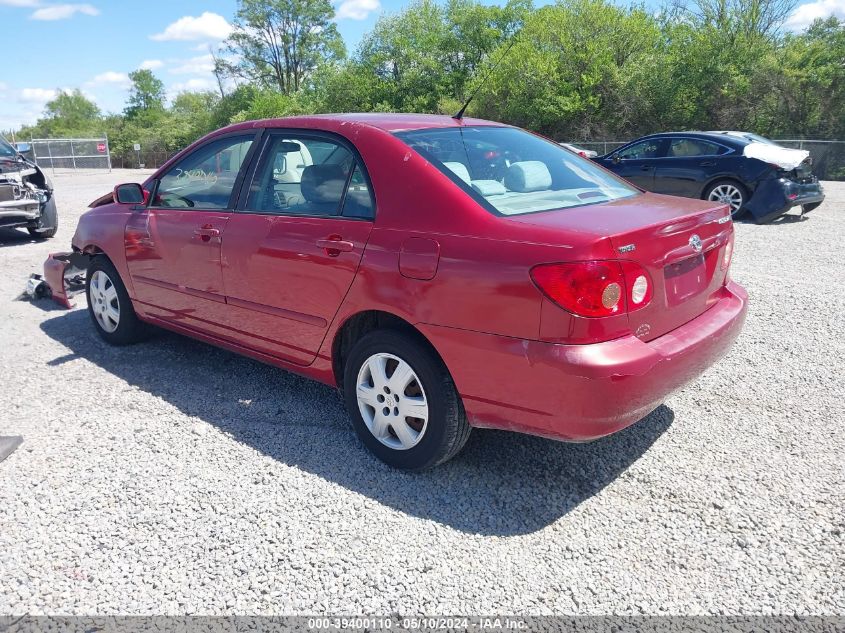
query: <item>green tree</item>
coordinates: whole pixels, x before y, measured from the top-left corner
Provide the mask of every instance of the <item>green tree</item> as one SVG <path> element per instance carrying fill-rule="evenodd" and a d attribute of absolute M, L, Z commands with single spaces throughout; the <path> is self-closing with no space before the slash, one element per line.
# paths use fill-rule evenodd
<path fill-rule="evenodd" d="M 653 69 L 655 52 L 661 49 L 661 33 L 656 20 L 642 10 L 621 8 L 603 0 L 566 0 L 540 8 L 528 17 L 512 48 L 501 61 L 479 94 L 473 112 L 483 116 L 515 123 L 554 136 L 582 139 L 600 137 L 636 127 L 647 104 L 629 93 L 638 86 L 632 78 L 641 78 Z M 504 50 L 490 57 L 498 61 Z"/>
<path fill-rule="evenodd" d="M 234 31 L 227 41 L 231 60 L 217 60 L 216 68 L 255 83 L 261 87 L 277 89 L 284 94 L 290 95 L 300 90 L 307 79 L 321 64 L 343 58 L 346 54 L 343 41 L 333 21 L 334 10 L 329 0 L 239 0 L 239 7 L 234 20 Z"/>
<path fill-rule="evenodd" d="M 125 113 L 128 119 L 132 119 L 142 115 L 148 115 L 152 113 L 158 113 L 164 111 L 165 91 L 163 82 L 159 79 L 148 69 L 140 69 L 130 73 L 129 78 L 132 83 Z"/>

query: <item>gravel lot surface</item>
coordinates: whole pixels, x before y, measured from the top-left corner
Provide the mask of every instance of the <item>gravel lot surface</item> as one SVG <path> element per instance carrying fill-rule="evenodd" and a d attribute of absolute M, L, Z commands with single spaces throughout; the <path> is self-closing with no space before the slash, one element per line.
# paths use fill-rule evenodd
<path fill-rule="evenodd" d="M 100 614 L 125 613 L 566 614 L 845 614 L 845 433 L 843 416 L 845 333 L 845 183 L 827 183 L 828 201 L 801 222 L 793 214 L 770 226 L 739 223 L 733 276 L 748 288 L 752 301 L 745 331 L 730 355 L 640 423 L 615 436 L 587 445 L 570 445 L 502 432 L 476 431 L 460 457 L 430 473 L 411 475 L 391 471 L 369 455 L 354 436 L 336 391 L 198 342 L 165 333 L 132 348 L 110 348 L 97 337 L 83 307 L 67 312 L 48 301 L 15 301 L 30 273 L 39 271 L 48 252 L 67 249 L 79 215 L 89 202 L 119 181 L 140 180 L 138 171 L 54 178 L 62 227 L 55 240 L 33 243 L 24 231 L 0 230 L 0 372 L 0 435 L 23 434 L 24 444 L 0 466 L 0 613 Z"/>

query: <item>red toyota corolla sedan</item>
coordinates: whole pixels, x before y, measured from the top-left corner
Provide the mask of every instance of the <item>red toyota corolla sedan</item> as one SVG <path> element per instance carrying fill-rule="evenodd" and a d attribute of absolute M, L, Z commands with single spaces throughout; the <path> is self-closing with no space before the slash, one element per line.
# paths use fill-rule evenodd
<path fill-rule="evenodd" d="M 500 428 L 570 441 L 586 441 L 618 431 L 649 413 L 671 392 L 700 374 L 730 347 L 744 323 L 747 295 L 729 276 L 734 230 L 726 205 L 646 193 L 550 141 L 517 128 L 481 120 L 418 115 L 352 114 L 301 117 L 242 123 L 212 133 L 174 157 L 142 185 L 120 185 L 80 218 L 71 254 L 54 254 L 44 267 L 55 297 L 66 301 L 61 277 L 70 260 L 86 264 L 88 308 L 95 328 L 106 342 L 121 345 L 139 340 L 146 323 L 167 328 L 340 387 L 355 428 L 364 445 L 389 465 L 414 471 L 441 463 L 459 453 L 473 427 Z"/>

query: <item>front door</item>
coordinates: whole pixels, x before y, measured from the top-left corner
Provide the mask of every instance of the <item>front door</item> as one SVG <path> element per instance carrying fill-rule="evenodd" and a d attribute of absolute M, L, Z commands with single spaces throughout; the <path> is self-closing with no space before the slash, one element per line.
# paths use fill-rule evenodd
<path fill-rule="evenodd" d="M 635 143 L 612 154 L 612 160 L 604 164 L 615 173 L 639 187 L 648 191 L 660 192 L 655 182 L 655 171 L 660 161 L 661 151 L 665 142 L 661 137 L 656 139 L 648 139 Z"/>
<path fill-rule="evenodd" d="M 313 361 L 355 276 L 372 227 L 374 208 L 368 179 L 362 164 L 348 145 L 339 139 L 311 132 L 279 131 L 268 135 L 243 208 L 230 217 L 222 247 L 223 279 L 226 290 L 228 325 L 244 336 L 243 343 L 255 349 L 303 365 Z"/>
<path fill-rule="evenodd" d="M 149 315 L 177 322 L 191 328 L 206 330 L 208 325 L 223 317 L 225 298 L 220 260 L 222 239 L 232 213 L 243 166 L 255 137 L 255 132 L 231 135 L 210 141 L 180 160 L 161 176 L 152 200 L 146 209 L 132 215 L 126 226 L 125 243 L 128 269 L 140 309 Z"/>
<path fill-rule="evenodd" d="M 728 152 L 728 148 L 707 140 L 688 137 L 678 137 L 669 139 L 665 158 L 661 161 L 656 172 L 656 178 L 660 183 L 660 193 L 696 198 L 700 197 L 705 184 L 720 170 L 720 165 L 726 160 L 721 156 Z"/>

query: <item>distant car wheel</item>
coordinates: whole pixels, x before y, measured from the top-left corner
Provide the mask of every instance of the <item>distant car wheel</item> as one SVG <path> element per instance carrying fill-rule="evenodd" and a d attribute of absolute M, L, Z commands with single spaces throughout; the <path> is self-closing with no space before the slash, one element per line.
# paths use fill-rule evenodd
<path fill-rule="evenodd" d="M 740 183 L 730 180 L 722 180 L 711 184 L 705 192 L 704 199 L 714 201 L 721 202 L 730 206 L 731 212 L 731 216 L 735 219 L 739 218 L 744 212 L 744 206 L 748 198 L 746 190 Z"/>
<path fill-rule="evenodd" d="M 440 359 L 422 343 L 407 335 L 391 330 L 377 330 L 362 337 L 350 351 L 344 370 L 344 391 L 347 408 L 358 436 L 371 452 L 390 466 L 403 470 L 418 471 L 438 465 L 454 457 L 466 444 L 471 428 L 467 422 L 462 403 L 450 375 Z"/>
<path fill-rule="evenodd" d="M 99 335 L 107 342 L 113 345 L 127 345 L 141 340 L 145 332 L 144 325 L 137 317 L 125 287 L 112 263 L 102 255 L 92 259 L 87 271 L 86 292 L 89 314 Z"/>
<path fill-rule="evenodd" d="M 811 203 L 802 205 L 802 207 L 803 213 L 807 213 L 819 207 L 822 203 L 821 202 L 817 202 L 815 203 Z"/>
<path fill-rule="evenodd" d="M 50 198 L 45 204 L 45 206 L 37 225 L 33 227 L 29 227 L 28 230 L 31 236 L 37 239 L 47 239 L 55 236 L 58 229 L 58 215 L 56 205 L 54 199 Z"/>

